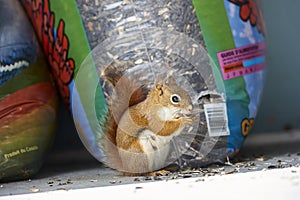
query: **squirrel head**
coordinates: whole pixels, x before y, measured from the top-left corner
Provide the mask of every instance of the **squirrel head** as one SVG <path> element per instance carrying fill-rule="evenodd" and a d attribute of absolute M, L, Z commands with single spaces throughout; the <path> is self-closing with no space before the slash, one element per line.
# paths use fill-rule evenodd
<path fill-rule="evenodd" d="M 179 86 L 177 85 L 176 81 L 173 77 L 169 77 L 166 81 L 164 81 L 160 79 L 157 80 L 156 83 L 148 95 L 148 96 L 152 97 L 151 98 L 152 105 L 155 104 L 163 107 L 164 112 L 167 111 L 170 115 L 171 116 L 166 118 L 177 118 L 183 115 L 187 115 L 191 113 L 193 106 L 190 96 L 186 91 Z"/>

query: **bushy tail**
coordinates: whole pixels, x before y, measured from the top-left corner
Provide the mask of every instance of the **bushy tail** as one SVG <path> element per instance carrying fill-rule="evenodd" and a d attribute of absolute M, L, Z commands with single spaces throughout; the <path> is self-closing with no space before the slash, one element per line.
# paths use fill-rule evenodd
<path fill-rule="evenodd" d="M 110 65 L 101 73 L 102 85 L 105 89 L 110 92 L 105 93 L 108 109 L 108 114 L 106 119 L 102 125 L 106 138 L 106 144 L 105 146 L 109 162 L 111 167 L 116 169 L 122 171 L 122 165 L 120 157 L 118 151 L 116 143 L 116 135 L 119 121 L 124 113 L 129 107 L 139 103 L 143 101 L 146 97 L 147 93 L 147 89 L 125 75 L 121 72 L 114 66 Z"/>

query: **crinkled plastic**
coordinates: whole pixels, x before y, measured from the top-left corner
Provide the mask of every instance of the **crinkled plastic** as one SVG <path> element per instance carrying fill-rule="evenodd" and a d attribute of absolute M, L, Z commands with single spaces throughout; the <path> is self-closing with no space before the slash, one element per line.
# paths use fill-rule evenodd
<path fill-rule="evenodd" d="M 261 96 L 265 74 L 265 35 L 264 22 L 257 2 L 253 0 L 242 1 L 228 0 L 217 1 L 177 0 L 112 0 L 92 1 L 68 0 L 64 1 L 44 0 L 37 1 L 29 0 L 21 0 L 37 31 L 59 87 L 66 104 L 70 106 L 79 135 L 86 147 L 95 158 L 118 170 L 141 173 L 156 170 L 171 163 L 176 163 L 181 167 L 197 167 L 216 162 L 223 162 L 227 156 L 238 152 L 254 121 Z M 114 109 L 110 100 L 114 94 L 115 87 L 104 73 L 110 68 L 114 69 L 114 75 L 122 74 L 124 79 L 128 79 L 149 90 L 154 87 L 158 78 L 172 76 L 180 87 L 188 93 L 193 103 L 195 118 L 193 124 L 185 129 L 168 144 L 168 155 L 162 165 L 138 171 L 113 165 L 111 149 L 118 154 L 121 150 L 111 140 L 107 140 L 107 133 L 105 127 L 108 123 L 110 114 Z M 135 158 L 137 152 L 126 152 Z"/>
<path fill-rule="evenodd" d="M 26 14 L 19 1 L 11 1 L 1 0 L 0 3 L 0 182 L 23 179 L 29 178 L 37 173 L 41 166 L 46 153 L 52 143 L 55 130 L 56 120 L 57 96 L 56 90 L 50 76 L 47 64 L 40 49 L 34 30 L 29 21 Z"/>

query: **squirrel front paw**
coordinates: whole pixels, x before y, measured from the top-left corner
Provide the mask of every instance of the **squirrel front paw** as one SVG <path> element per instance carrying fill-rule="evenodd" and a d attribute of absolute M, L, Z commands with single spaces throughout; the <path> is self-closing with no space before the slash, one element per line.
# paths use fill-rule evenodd
<path fill-rule="evenodd" d="M 196 117 L 194 116 L 185 116 L 181 117 L 182 124 L 185 125 L 189 125 L 193 124 L 194 120 L 195 122 Z"/>

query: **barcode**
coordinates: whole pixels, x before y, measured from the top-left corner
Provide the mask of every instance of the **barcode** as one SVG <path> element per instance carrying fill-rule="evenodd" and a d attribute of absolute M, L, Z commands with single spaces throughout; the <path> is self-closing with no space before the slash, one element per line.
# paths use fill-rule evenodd
<path fill-rule="evenodd" d="M 230 133 L 228 125 L 228 119 L 227 114 L 226 103 L 214 103 L 212 104 L 204 104 L 204 110 L 207 123 L 209 136 L 213 137 L 222 136 L 228 136 Z"/>

